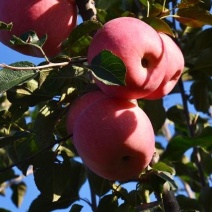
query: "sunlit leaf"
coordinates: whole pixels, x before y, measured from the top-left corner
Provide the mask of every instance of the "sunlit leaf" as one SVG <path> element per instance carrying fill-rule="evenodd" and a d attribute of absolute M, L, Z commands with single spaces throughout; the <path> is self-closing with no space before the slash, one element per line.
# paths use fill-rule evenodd
<path fill-rule="evenodd" d="M 0 22 L 0 30 L 9 30 L 10 31 L 12 29 L 13 25 L 12 23 L 7 24 L 1 21 Z"/>
<path fill-rule="evenodd" d="M 175 170 L 173 168 L 162 162 L 157 162 L 159 163 L 155 163 L 152 167 L 154 169 L 160 171 L 165 171 L 171 174 L 175 174 Z"/>
<path fill-rule="evenodd" d="M 149 17 L 141 19 L 148 24 L 156 30 L 156 31 L 165 33 L 166 34 L 170 35 L 174 37 L 175 36 L 172 30 L 168 24 L 164 21 L 156 17 Z"/>
<path fill-rule="evenodd" d="M 177 15 L 174 17 L 181 23 L 191 27 L 201 27 L 205 25 L 212 25 L 212 15 L 206 10 L 199 7 L 193 6 L 195 7 L 184 8 L 186 9 L 180 9 L 177 11 Z"/>
<path fill-rule="evenodd" d="M 197 4 L 198 4 L 202 1 L 200 0 L 182 0 L 177 4 L 177 8 L 181 9 L 184 8 L 188 8 L 196 5 Z"/>
<path fill-rule="evenodd" d="M 13 37 L 10 42 L 14 45 L 27 45 L 39 48 L 43 46 L 47 39 L 47 35 L 45 35 L 41 38 L 39 38 L 37 34 L 35 34 L 37 33 L 33 31 L 29 31 L 23 34 L 19 37 L 18 37 L 14 35 L 13 36 Z"/>
<path fill-rule="evenodd" d="M 53 133 L 55 126 L 55 124 L 58 118 L 58 114 L 60 110 L 56 106 L 56 102 L 52 101 L 53 102 L 49 102 L 49 104 L 44 106 L 39 112 L 35 120 L 33 130 L 35 141 L 39 147 L 41 149 L 46 147 L 54 142 L 55 140 Z"/>
<path fill-rule="evenodd" d="M 36 71 L 34 70 L 14 70 L 6 68 L 2 68 L 4 69 L 0 70 L 0 93 L 2 93 L 13 87 L 30 79 L 36 76 Z M 29 62 L 19 62 L 11 64 L 11 66 L 18 67 L 34 67 L 35 65 Z"/>
<path fill-rule="evenodd" d="M 26 184 L 24 182 L 20 182 L 22 183 L 14 184 L 12 185 L 11 188 L 13 192 L 12 195 L 12 199 L 13 203 L 17 206 L 15 207 L 20 207 L 23 201 L 24 197 L 26 193 Z"/>
<path fill-rule="evenodd" d="M 77 26 L 71 33 L 66 41 L 63 43 L 62 48 L 65 53 L 71 56 L 84 55 L 86 55 L 88 47 L 92 39 L 90 34 L 94 32 L 102 27 L 102 25 L 100 22 L 94 21 L 85 21 Z"/>

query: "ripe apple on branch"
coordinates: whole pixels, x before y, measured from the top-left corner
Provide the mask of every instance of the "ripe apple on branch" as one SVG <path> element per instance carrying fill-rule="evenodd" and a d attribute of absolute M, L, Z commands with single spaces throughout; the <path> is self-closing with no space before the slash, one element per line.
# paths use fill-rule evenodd
<path fill-rule="evenodd" d="M 55 0 L 21 0 L 23 1 L 15 0 L 8 0 L 6 1 L 1 1 L 0 4 L 1 11 L 0 14 L 0 20 L 8 24 L 12 22 L 13 26 L 11 31 L 0 30 L 0 41 L 5 45 L 24 54 L 33 56 L 38 57 L 43 57 L 42 52 L 38 49 L 31 46 L 21 45 L 12 45 L 10 42 L 14 35 L 18 37 L 23 36 L 25 43 L 29 42 L 37 44 L 37 38 L 31 37 L 30 34 L 23 35 L 24 33 L 31 32 L 36 32 L 39 38 L 41 38 L 47 35 L 47 40 L 44 44 L 40 43 L 39 45 L 43 45 L 43 49 L 47 57 L 51 57 L 55 56 L 61 52 L 61 45 L 64 40 L 68 37 L 72 30 L 76 27 L 77 23 L 77 9 L 76 4 L 74 0 L 65 0 L 61 1 Z"/>

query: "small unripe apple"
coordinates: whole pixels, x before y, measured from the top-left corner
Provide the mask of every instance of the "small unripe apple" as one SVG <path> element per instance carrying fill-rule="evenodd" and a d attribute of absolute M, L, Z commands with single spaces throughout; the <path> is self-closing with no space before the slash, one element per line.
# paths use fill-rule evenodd
<path fill-rule="evenodd" d="M 171 92 L 171 91 L 174 87 L 178 81 L 183 71 L 184 67 L 184 58 L 182 53 L 180 49 L 172 39 L 167 35 L 163 33 L 158 33 L 161 37 L 164 44 L 166 61 L 166 71 L 165 76 L 160 86 L 152 93 L 143 98 L 151 100 L 161 98 Z"/>
<path fill-rule="evenodd" d="M 48 37 L 46 42 L 43 47 L 46 55 L 50 57 L 55 56 L 61 51 L 61 43 L 65 40 L 76 25 L 77 15 L 77 8 L 74 0 L 60 0 L 62 1 L 54 0 L 1 0 L 0 3 L 1 12 L 0 13 L 0 21 L 7 23 L 13 22 L 13 26 L 12 31 L 0 30 L 0 41 L 7 46 L 20 52 L 24 54 L 38 57 L 42 57 L 41 51 L 34 51 L 28 47 L 24 46 L 15 46 L 10 44 L 10 40 L 12 37 L 12 35 L 20 36 L 24 33 L 30 31 L 35 31 L 39 37 L 43 37 L 46 33 Z"/>
<path fill-rule="evenodd" d="M 69 135 L 72 135 L 73 133 L 73 127 L 75 123 L 81 112 L 82 112 L 91 104 L 99 100 L 100 99 L 109 97 L 106 94 L 99 90 L 95 91 L 92 91 L 85 94 L 77 98 L 70 107 L 67 114 L 67 121 L 66 119 L 67 127 L 67 131 Z"/>
<path fill-rule="evenodd" d="M 125 99 L 113 98 L 108 97 L 108 98 L 101 99 L 88 106 L 78 117 L 74 126 L 73 133 L 73 143 L 85 165 L 98 175 L 106 179 L 124 181 L 137 178 L 142 171 L 147 167 L 151 160 L 153 155 L 155 142 L 153 129 L 149 119 L 142 109 L 133 103 Z"/>
<path fill-rule="evenodd" d="M 153 92 L 161 83 L 165 75 L 166 65 L 164 58 L 164 47 L 161 39 L 157 32 L 150 26 L 144 22 L 138 19 L 130 17 L 120 17 L 107 22 L 94 36 L 92 41 L 89 47 L 87 56 L 88 58 L 88 63 L 91 64 L 94 57 L 99 54 L 103 50 L 109 50 L 123 61 L 126 67 L 126 86 L 107 85 L 96 79 L 95 80 L 97 84 L 103 91 L 112 96 L 120 97 L 128 99 L 136 99 L 141 98 Z"/>

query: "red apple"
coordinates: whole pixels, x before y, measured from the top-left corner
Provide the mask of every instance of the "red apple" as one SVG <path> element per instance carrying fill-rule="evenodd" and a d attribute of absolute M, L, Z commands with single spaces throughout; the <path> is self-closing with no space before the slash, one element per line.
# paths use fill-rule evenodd
<path fill-rule="evenodd" d="M 154 29 L 144 22 L 138 19 L 130 17 L 120 17 L 107 22 L 94 36 L 89 48 L 87 56 L 88 58 L 88 63 L 91 64 L 94 57 L 99 54 L 103 50 L 109 50 L 123 61 L 126 67 L 126 86 L 107 85 L 96 79 L 95 80 L 97 84 L 103 91 L 112 96 L 120 97 L 130 99 L 136 99 L 141 98 L 151 93 L 159 87 L 164 77 L 166 69 L 166 64 L 164 58 L 164 47 L 161 39 L 157 32 Z"/>
<path fill-rule="evenodd" d="M 0 30 L 0 41 L 7 46 L 20 52 L 24 54 L 38 57 L 42 57 L 41 51 L 34 51 L 30 49 L 25 46 L 14 46 L 10 44 L 10 40 L 13 35 L 19 36 L 28 31 L 34 31 L 41 37 L 47 34 L 48 38 L 46 42 L 43 47 L 46 55 L 50 57 L 55 56 L 61 51 L 61 42 L 67 38 L 69 34 L 73 29 L 76 25 L 77 15 L 77 8 L 74 0 L 60 0 L 62 1 L 54 0 L 1 0 L 0 3 L 1 12 L 0 13 L 0 21 L 8 23 L 13 22 L 13 27 L 11 31 Z"/>
<path fill-rule="evenodd" d="M 107 98 L 107 96 L 102 91 L 98 90 L 96 91 L 92 91 L 85 94 L 77 98 L 70 107 L 68 111 L 66 123 L 67 123 L 67 131 L 69 135 L 72 135 L 73 133 L 73 127 L 77 119 L 81 112 L 82 112 L 91 104 L 103 98 Z"/>
<path fill-rule="evenodd" d="M 160 86 L 152 93 L 151 94 L 144 97 L 146 99 L 152 100 L 161 98 L 171 92 L 171 91 L 174 87 L 178 81 L 183 71 L 184 67 L 184 58 L 182 53 L 180 49 L 171 38 L 167 35 L 163 33 L 158 33 L 161 37 L 164 44 L 166 59 L 166 73 L 164 78 Z"/>
<path fill-rule="evenodd" d="M 98 175 L 106 179 L 124 181 L 137 178 L 144 168 L 146 168 L 150 162 L 154 152 L 154 132 L 150 121 L 147 116 L 143 111 L 143 110 L 133 103 L 124 99 L 114 98 L 107 98 L 101 99 L 88 106 L 78 117 L 74 126 L 73 142 L 77 150 L 85 165 Z"/>

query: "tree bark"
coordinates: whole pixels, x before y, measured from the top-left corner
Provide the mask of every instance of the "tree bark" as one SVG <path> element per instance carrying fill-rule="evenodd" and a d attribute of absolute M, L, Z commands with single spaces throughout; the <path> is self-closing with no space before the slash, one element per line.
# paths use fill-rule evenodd
<path fill-rule="evenodd" d="M 96 14 L 97 16 L 97 11 L 95 5 L 95 1 L 93 0 L 75 0 L 76 3 L 79 11 L 79 13 L 82 17 L 83 21 L 92 20 L 97 20 Z"/>

